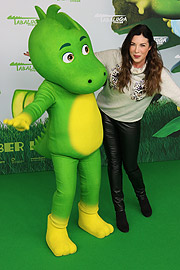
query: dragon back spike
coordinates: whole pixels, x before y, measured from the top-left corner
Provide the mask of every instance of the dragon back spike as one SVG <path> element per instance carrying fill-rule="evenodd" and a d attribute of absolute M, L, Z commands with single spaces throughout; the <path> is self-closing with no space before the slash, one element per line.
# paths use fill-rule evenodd
<path fill-rule="evenodd" d="M 54 5 L 50 5 L 47 10 L 47 17 L 55 18 L 58 12 L 61 8 L 60 6 L 53 4 Z"/>
<path fill-rule="evenodd" d="M 68 29 L 77 28 L 75 29 L 80 30 L 80 27 L 78 23 L 74 21 L 71 17 L 66 14 L 62 12 L 58 14 L 59 16 L 59 18 L 58 18 L 60 22 L 63 26 L 64 28 Z"/>
<path fill-rule="evenodd" d="M 40 7 L 36 6 L 35 7 L 35 8 L 40 20 L 42 20 L 46 18 L 46 14 L 44 12 Z"/>
<path fill-rule="evenodd" d="M 47 18 L 49 18 L 57 20 L 65 29 L 68 29 L 77 28 L 75 29 L 80 30 L 80 28 L 78 24 L 70 17 L 66 14 L 62 12 L 58 13 L 58 12 L 61 8 L 61 7 L 55 4 L 54 4 L 50 6 L 49 6 L 47 10 Z"/>

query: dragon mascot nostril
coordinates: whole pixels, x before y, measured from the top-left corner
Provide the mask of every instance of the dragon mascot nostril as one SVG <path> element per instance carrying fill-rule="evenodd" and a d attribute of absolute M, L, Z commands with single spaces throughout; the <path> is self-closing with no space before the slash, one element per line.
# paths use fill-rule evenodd
<path fill-rule="evenodd" d="M 51 5 L 48 9 L 46 15 L 39 7 L 35 7 L 39 17 L 38 22 L 30 34 L 29 43 L 29 52 L 32 63 L 39 74 L 45 79 L 39 88 L 36 94 L 33 93 L 33 101 L 23 109 L 23 111 L 12 119 L 5 119 L 4 123 L 11 125 L 21 131 L 28 129 L 31 123 L 36 120 L 47 110 L 49 117 L 48 125 L 43 136 L 36 141 L 35 146 L 35 150 L 42 155 L 52 159 L 56 178 L 56 184 L 57 188 L 54 194 L 52 204 L 52 210 L 48 217 L 46 240 L 49 247 L 56 256 L 68 255 L 76 252 L 77 248 L 75 244 L 70 240 L 66 229 L 70 215 L 75 193 L 77 176 L 77 170 L 79 173 L 81 194 L 78 206 L 79 210 L 79 216 L 78 225 L 84 230 L 98 238 L 102 238 L 113 232 L 113 226 L 102 220 L 98 213 L 98 206 L 101 172 L 101 165 L 99 148 L 102 144 L 103 132 L 101 118 L 94 95 L 94 92 L 104 85 L 107 75 L 104 66 L 98 61 L 93 52 L 90 39 L 85 29 L 67 15 L 59 11 L 60 7 L 56 5 Z"/>

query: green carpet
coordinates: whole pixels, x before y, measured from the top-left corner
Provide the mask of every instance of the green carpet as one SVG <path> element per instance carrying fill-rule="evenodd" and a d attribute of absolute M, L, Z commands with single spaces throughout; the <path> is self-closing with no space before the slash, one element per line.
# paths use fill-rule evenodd
<path fill-rule="evenodd" d="M 180 225 L 180 179 L 179 175 L 180 161 L 169 161 L 171 162 L 149 163 L 139 165 L 143 173 L 148 195 L 152 206 L 153 212 L 152 218 L 144 218 L 140 212 L 139 207 L 131 186 L 126 176 L 124 176 L 124 190 L 127 216 L 130 227 L 129 233 L 123 233 L 116 229 L 112 235 L 103 239 L 98 239 L 81 230 L 77 225 L 78 214 L 77 207 L 77 203 L 79 200 L 79 183 L 77 183 L 77 191 L 68 228 L 69 236 L 78 245 L 78 250 L 76 254 L 60 257 L 55 257 L 47 246 L 45 241 L 46 225 L 46 220 L 51 208 L 51 202 L 53 193 L 55 189 L 55 180 L 53 172 L 45 172 L 26 174 L 1 175 L 0 184 L 0 270 L 36 270 L 40 269 L 44 270 L 49 269 L 70 270 L 93 269 L 148 270 L 179 270 L 180 260 L 179 249 L 180 235 L 179 231 Z M 102 181 L 100 197 L 100 215 L 107 221 L 115 226 L 115 217 L 111 200 L 107 174 L 105 166 L 102 169 Z"/>

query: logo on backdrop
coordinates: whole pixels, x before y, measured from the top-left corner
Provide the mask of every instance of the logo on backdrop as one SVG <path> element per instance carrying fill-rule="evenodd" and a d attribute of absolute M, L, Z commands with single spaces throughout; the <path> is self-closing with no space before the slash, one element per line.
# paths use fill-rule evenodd
<path fill-rule="evenodd" d="M 169 41 L 169 37 L 167 36 L 154 36 L 154 40 L 156 41 L 158 47 L 159 46 L 160 46 L 168 42 Z"/>
<path fill-rule="evenodd" d="M 21 63 L 15 62 L 13 62 L 9 65 L 12 67 L 16 67 L 16 71 L 31 71 L 35 72 L 35 70 L 32 64 Z"/>
<path fill-rule="evenodd" d="M 112 22 L 116 24 L 122 24 L 126 22 L 127 22 L 127 19 L 126 15 L 115 15 L 99 14 L 95 14 L 95 18 L 100 18 L 100 21 L 103 23 L 112 23 Z"/>
<path fill-rule="evenodd" d="M 15 26 L 16 25 L 22 25 L 20 26 L 24 25 L 31 26 L 35 26 L 37 24 L 37 20 L 36 22 L 37 18 L 35 17 L 27 17 L 13 16 L 11 15 L 7 17 L 8 20 L 12 20 Z"/>
<path fill-rule="evenodd" d="M 24 63 L 12 62 L 10 65 L 10 66 L 15 67 L 16 67 L 16 71 L 31 71 L 35 72 L 36 71 L 32 64 L 33 63 Z M 29 57 L 29 53 L 30 52 L 28 52 L 24 53 L 25 56 Z M 29 61 L 31 61 L 30 58 L 29 59 Z"/>

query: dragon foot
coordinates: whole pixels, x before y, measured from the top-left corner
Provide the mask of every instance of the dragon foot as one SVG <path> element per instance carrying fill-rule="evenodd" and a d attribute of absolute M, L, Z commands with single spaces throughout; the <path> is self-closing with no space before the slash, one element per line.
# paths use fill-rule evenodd
<path fill-rule="evenodd" d="M 107 223 L 99 216 L 97 212 L 93 214 L 92 213 L 90 214 L 83 211 L 80 204 L 79 205 L 79 218 L 78 223 L 79 227 L 83 229 L 85 231 L 98 238 L 104 238 L 104 237 L 109 235 L 110 234 L 114 231 L 114 229 L 112 225 Z"/>
<path fill-rule="evenodd" d="M 72 254 L 76 252 L 77 251 L 77 247 L 70 239 L 67 232 L 66 228 L 58 228 L 54 226 L 49 215 L 48 218 L 48 223 L 46 236 L 46 240 L 47 244 L 55 256 L 60 256 Z"/>

